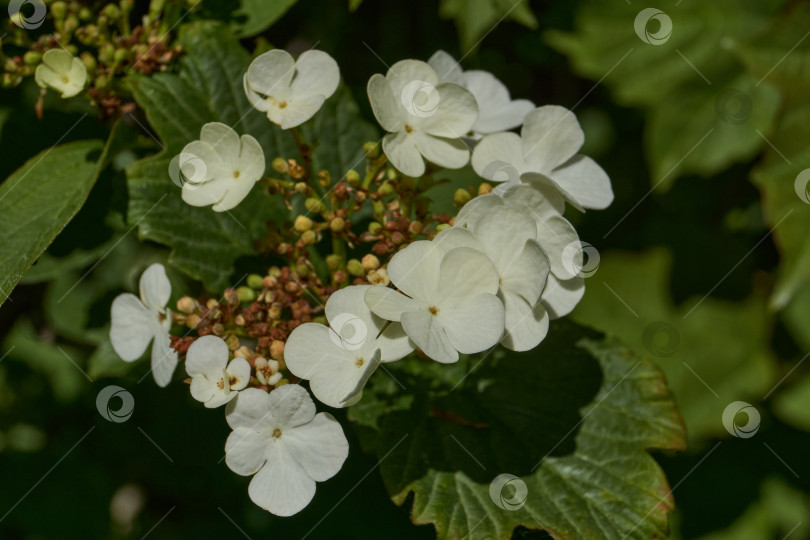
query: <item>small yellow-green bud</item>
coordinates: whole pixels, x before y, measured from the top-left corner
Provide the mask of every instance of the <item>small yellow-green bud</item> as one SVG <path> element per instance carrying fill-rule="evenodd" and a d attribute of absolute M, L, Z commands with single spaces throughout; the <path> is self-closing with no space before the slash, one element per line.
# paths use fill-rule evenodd
<path fill-rule="evenodd" d="M 199 315 L 195 314 L 191 314 L 186 317 L 186 326 L 193 329 L 197 327 L 200 323 L 201 322 L 201 318 Z"/>
<path fill-rule="evenodd" d="M 313 322 L 326 325 L 328 324 L 327 320 L 325 316 L 318 316 L 313 318 Z"/>
<path fill-rule="evenodd" d="M 29 51 L 24 54 L 23 59 L 24 63 L 29 66 L 35 66 L 41 61 L 42 55 L 39 51 Z"/>
<path fill-rule="evenodd" d="M 366 154 L 369 158 L 374 158 L 378 157 L 379 153 L 379 147 L 378 143 L 370 141 L 366 141 L 363 146 Z"/>
<path fill-rule="evenodd" d="M 99 49 L 98 58 L 102 63 L 107 64 L 112 63 L 115 50 L 112 44 L 108 43 L 104 43 Z"/>
<path fill-rule="evenodd" d="M 120 63 L 126 60 L 128 53 L 127 49 L 121 48 L 115 50 L 114 55 L 114 62 L 116 63 Z"/>
<path fill-rule="evenodd" d="M 326 260 L 327 268 L 333 272 L 337 270 L 340 266 L 342 260 L 340 256 L 335 254 L 327 255 Z"/>
<path fill-rule="evenodd" d="M 302 277 L 306 277 L 310 274 L 311 270 L 310 267 L 305 264 L 297 264 L 295 267 L 295 272 L 298 276 Z"/>
<path fill-rule="evenodd" d="M 307 210 L 312 213 L 318 213 L 322 212 L 325 208 L 323 204 L 319 199 L 315 198 L 308 198 L 305 202 L 305 206 Z"/>
<path fill-rule="evenodd" d="M 278 266 L 274 266 L 269 269 L 268 275 L 277 278 L 281 275 L 281 270 Z"/>
<path fill-rule="evenodd" d="M 93 15 L 93 11 L 86 7 L 84 7 L 79 10 L 78 15 L 79 19 L 83 21 L 88 21 L 92 19 Z"/>
<path fill-rule="evenodd" d="M 375 215 L 381 215 L 385 213 L 385 204 L 381 201 L 377 200 L 379 201 L 374 201 L 373 206 L 373 210 Z"/>
<path fill-rule="evenodd" d="M 345 227 L 345 220 L 339 217 L 336 217 L 330 221 L 330 229 L 335 233 L 339 233 L 343 231 Z"/>
<path fill-rule="evenodd" d="M 398 177 L 398 173 L 397 172 L 394 168 L 390 167 L 388 167 L 386 171 L 386 176 L 389 180 L 393 180 L 397 178 Z"/>
<path fill-rule="evenodd" d="M 445 223 L 446 224 L 441 224 L 436 227 L 436 231 L 439 232 L 440 232 L 450 227 L 450 225 Z"/>
<path fill-rule="evenodd" d="M 345 176 L 346 180 L 350 186 L 355 187 L 359 186 L 361 179 L 359 174 L 355 169 L 350 169 Z"/>
<path fill-rule="evenodd" d="M 280 173 L 285 174 L 287 173 L 289 169 L 287 161 L 281 157 L 277 157 L 272 161 L 271 165 L 274 170 Z"/>
<path fill-rule="evenodd" d="M 274 340 L 270 346 L 270 355 L 273 360 L 279 361 L 283 359 L 285 344 L 283 341 L 278 340 Z"/>
<path fill-rule="evenodd" d="M 347 270 L 350 275 L 357 277 L 361 277 L 365 275 L 365 271 L 360 261 L 356 259 L 350 259 L 347 264 Z"/>
<path fill-rule="evenodd" d="M 117 5 L 113 4 L 107 4 L 102 11 L 103 15 L 107 17 L 112 20 L 115 20 L 119 18 L 121 14 L 121 10 Z"/>
<path fill-rule="evenodd" d="M 294 228 L 297 232 L 301 233 L 312 230 L 313 225 L 313 221 L 309 218 L 305 216 L 298 216 L 295 220 L 294 224 Z"/>
<path fill-rule="evenodd" d="M 468 190 L 461 188 L 455 191 L 454 196 L 454 204 L 459 207 L 462 207 L 468 202 L 472 199 L 472 197 Z"/>
<path fill-rule="evenodd" d="M 83 52 L 80 57 L 81 60 L 85 66 L 88 71 L 92 71 L 95 70 L 97 63 L 95 58 L 91 54 L 87 52 Z"/>
<path fill-rule="evenodd" d="M 309 230 L 304 232 L 301 236 L 301 241 L 303 245 L 311 245 L 317 242 L 317 235 L 313 230 Z"/>
<path fill-rule="evenodd" d="M 188 296 L 184 296 L 177 300 L 176 307 L 178 311 L 184 313 L 189 314 L 193 313 L 196 309 L 196 303 L 194 299 Z"/>
<path fill-rule="evenodd" d="M 55 2 L 51 5 L 50 10 L 51 14 L 55 20 L 62 20 L 66 16 L 67 8 L 66 2 L 60 0 Z"/>
<path fill-rule="evenodd" d="M 382 196 L 387 196 L 392 194 L 393 192 L 393 187 L 390 183 L 386 182 L 381 185 L 378 189 L 378 193 Z"/>
<path fill-rule="evenodd" d="M 298 193 L 306 193 L 307 191 L 307 186 L 306 182 L 297 182 L 295 185 L 295 191 Z"/>
<path fill-rule="evenodd" d="M 491 193 L 493 188 L 490 184 L 486 182 L 482 182 L 479 187 L 478 192 L 479 195 L 483 195 Z"/>
<path fill-rule="evenodd" d="M 380 223 L 376 222 L 371 222 L 368 227 L 368 231 L 373 235 L 377 235 L 383 228 L 383 227 Z"/>
<path fill-rule="evenodd" d="M 331 185 L 331 176 L 328 170 L 323 170 L 318 173 L 319 184 L 323 187 L 326 188 Z"/>
<path fill-rule="evenodd" d="M 417 221 L 414 221 L 409 224 L 408 228 L 408 232 L 413 235 L 417 235 L 421 233 L 423 228 L 423 226 L 421 222 Z"/>
<path fill-rule="evenodd" d="M 239 286 L 236 291 L 238 296 L 239 302 L 251 302 L 255 300 L 257 296 L 255 291 L 251 288 L 246 286 Z"/>
<path fill-rule="evenodd" d="M 362 267 L 367 273 L 372 270 L 376 270 L 380 265 L 380 261 L 374 254 L 368 254 L 363 257 L 361 261 Z"/>
<path fill-rule="evenodd" d="M 263 277 L 257 274 L 250 274 L 247 278 L 247 286 L 253 289 L 260 289 L 264 288 L 264 284 Z"/>
<path fill-rule="evenodd" d="M 225 340 L 229 350 L 233 351 L 240 347 L 240 343 L 238 338 L 236 335 L 230 334 Z"/>
<path fill-rule="evenodd" d="M 70 33 L 74 32 L 79 25 L 79 21 L 76 16 L 70 15 L 65 19 L 64 28 L 66 33 Z M 77 53 L 74 51 L 70 51 L 71 46 L 66 47 L 70 53 L 74 55 Z"/>

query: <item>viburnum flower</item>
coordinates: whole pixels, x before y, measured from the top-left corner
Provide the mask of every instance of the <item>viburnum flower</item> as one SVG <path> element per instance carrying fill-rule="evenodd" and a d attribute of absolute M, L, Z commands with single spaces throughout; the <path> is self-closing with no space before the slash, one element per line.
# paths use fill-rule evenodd
<path fill-rule="evenodd" d="M 296 127 L 311 118 L 337 89 L 340 77 L 338 65 L 331 56 L 322 51 L 312 50 L 302 53 L 296 61 L 287 51 L 276 49 L 261 54 L 252 61 L 243 80 L 245 93 L 253 107 L 260 111 L 265 112 L 269 120 L 284 129 Z"/>
<path fill-rule="evenodd" d="M 265 159 L 263 150 L 255 138 L 247 134 L 240 136 L 230 126 L 217 122 L 203 124 L 199 140 L 187 144 L 179 156 L 179 171 L 183 178 L 182 199 L 191 206 L 204 206 L 213 205 L 212 209 L 217 212 L 227 211 L 237 206 L 248 194 L 256 182 L 261 179 L 265 171 Z"/>
<path fill-rule="evenodd" d="M 436 242 L 416 241 L 394 255 L 387 268 L 391 281 L 399 290 L 381 287 L 370 287 L 366 292 L 365 301 L 375 314 L 387 320 L 400 321 L 406 334 L 427 356 L 441 363 L 457 362 L 460 353 L 471 354 L 483 351 L 497 344 L 504 332 L 504 306 L 496 295 L 499 289 L 498 274 L 492 262 L 481 252 L 468 247 L 458 247 L 446 251 Z"/>
<path fill-rule="evenodd" d="M 61 98 L 70 98 L 82 91 L 86 83 L 87 77 L 87 69 L 82 61 L 63 49 L 50 49 L 43 54 L 41 64 L 35 69 L 35 81 L 42 88 L 51 88 L 61 93 Z"/>
<path fill-rule="evenodd" d="M 424 159 L 443 167 L 454 169 L 462 167 L 469 162 L 469 149 L 461 139 L 473 126 L 479 114 L 474 95 L 460 85 L 446 82 L 440 84 L 436 73 L 427 63 L 414 60 L 403 60 L 391 66 L 386 75 L 376 74 L 370 78 L 367 89 L 370 102 L 375 116 L 382 127 L 389 132 L 383 139 L 383 149 L 391 164 L 404 174 L 411 176 L 421 176 L 425 170 Z"/>
<path fill-rule="evenodd" d="M 208 408 L 214 408 L 224 405 L 237 396 L 238 391 L 246 387 L 250 379 L 251 368 L 249 363 L 243 358 L 235 358 L 228 364 L 229 352 L 227 344 L 221 338 L 211 335 L 207 335 L 199 338 L 189 347 L 185 362 L 186 371 L 191 378 L 190 390 L 193 398 L 203 403 Z"/>
<path fill-rule="evenodd" d="M 584 295 L 585 279 L 576 272 L 577 261 L 568 261 L 569 256 L 567 247 L 580 245 L 579 236 L 572 224 L 561 215 L 564 205 L 562 196 L 538 174 L 528 174 L 524 176 L 525 182 L 509 185 L 509 189 L 477 197 L 468 202 L 460 211 L 455 220 L 455 226 L 474 226 L 477 217 L 494 211 L 502 205 L 524 212 L 533 218 L 536 226 L 536 239 L 548 257 L 550 269 L 545 287 L 542 292 L 541 300 L 551 319 L 561 318 L 571 312 Z M 575 251 L 575 256 L 582 256 L 579 252 Z"/>
<path fill-rule="evenodd" d="M 328 299 L 325 308 L 325 314 L 330 326 L 314 323 L 305 323 L 295 328 L 286 342 L 284 356 L 287 367 L 295 376 L 310 380 L 310 388 L 317 399 L 331 407 L 348 407 L 361 400 L 363 387 L 380 363 L 398 360 L 413 351 L 413 346 L 399 323 L 391 323 L 386 327 L 386 321 L 374 315 L 364 301 L 366 291 L 373 287 L 368 285 L 357 285 L 335 291 Z"/>
<path fill-rule="evenodd" d="M 463 71 L 457 61 L 445 51 L 439 50 L 431 56 L 427 63 L 436 71 L 440 81 L 458 84 L 468 89 L 475 97 L 479 111 L 478 118 L 467 136 L 474 139 L 479 139 L 484 135 L 512 129 L 518 127 L 522 124 L 527 113 L 535 108 L 535 104 L 526 99 L 512 100 L 509 91 L 506 86 L 491 73 L 480 70 L 471 70 Z"/>
<path fill-rule="evenodd" d="M 254 475 L 249 485 L 248 493 L 253 503 L 278 516 L 290 516 L 302 510 L 314 496 L 316 483 L 329 479 L 339 471 L 348 455 L 348 442 L 339 423 L 328 413 L 316 413 L 315 405 L 306 390 L 297 385 L 283 385 L 269 393 L 256 388 L 245 389 L 226 407 L 226 421 L 233 430 L 225 444 L 226 463 L 230 469 L 242 476 Z"/>
<path fill-rule="evenodd" d="M 131 362 L 141 357 L 152 341 L 151 370 L 157 384 L 162 387 L 167 386 L 178 363 L 177 352 L 169 346 L 171 341 L 169 332 L 172 323 L 171 312 L 166 306 L 171 293 L 171 286 L 163 265 L 156 263 L 148 267 L 141 276 L 139 285 L 140 299 L 133 294 L 125 293 L 116 297 L 111 306 L 111 322 L 110 339 L 114 350 L 124 361 Z"/>
<path fill-rule="evenodd" d="M 526 351 L 534 348 L 546 337 L 550 319 L 540 300 L 549 272 L 549 259 L 536 239 L 537 229 L 534 219 L 520 209 L 508 207 L 499 197 L 491 197 L 492 204 L 479 204 L 476 211 L 468 212 L 465 222 L 466 227 L 451 227 L 439 233 L 434 241 L 446 249 L 465 246 L 481 251 L 492 261 L 498 273 L 499 279 L 498 297 L 504 305 L 505 315 L 505 331 L 500 343 L 513 351 Z"/>
<path fill-rule="evenodd" d="M 526 114 L 520 136 L 509 131 L 485 136 L 476 146 L 471 159 L 473 168 L 481 176 L 489 180 L 518 182 L 524 173 L 539 173 L 543 175 L 543 181 L 548 182 L 557 188 L 569 203 L 580 209 L 604 209 L 613 201 L 613 194 L 609 178 L 602 168 L 590 158 L 577 153 L 584 142 L 584 135 L 574 114 L 562 106 L 550 105 L 537 108 Z"/>

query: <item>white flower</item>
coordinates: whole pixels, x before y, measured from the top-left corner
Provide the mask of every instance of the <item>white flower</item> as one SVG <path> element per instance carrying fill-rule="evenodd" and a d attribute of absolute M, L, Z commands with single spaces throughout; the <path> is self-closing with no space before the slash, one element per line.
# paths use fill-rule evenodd
<path fill-rule="evenodd" d="M 186 356 L 185 367 L 188 374 L 192 379 L 190 389 L 193 398 L 204 403 L 207 408 L 216 408 L 229 402 L 237 395 L 238 391 L 246 387 L 249 381 L 251 369 L 250 364 L 243 358 L 235 358 L 228 364 L 229 350 L 227 344 L 221 338 L 211 335 L 199 337 L 189 348 Z"/>
<path fill-rule="evenodd" d="M 340 77 L 338 65 L 331 56 L 322 51 L 312 50 L 302 53 L 296 62 L 287 51 L 276 49 L 262 54 L 252 61 L 243 80 L 245 93 L 253 107 L 265 113 L 270 121 L 277 124 L 283 129 L 293 128 L 310 119 L 321 107 L 326 99 L 336 91 Z"/>
<path fill-rule="evenodd" d="M 86 83 L 87 77 L 87 71 L 83 62 L 63 49 L 50 49 L 43 54 L 41 64 L 35 69 L 35 81 L 42 88 L 49 87 L 61 93 L 61 98 L 70 98 L 82 91 Z"/>
<path fill-rule="evenodd" d="M 576 272 L 579 260 L 569 261 L 570 256 L 566 248 L 580 243 L 578 235 L 572 224 L 560 215 L 564 204 L 562 196 L 539 175 L 527 174 L 524 183 L 510 185 L 508 190 L 477 197 L 468 202 L 461 210 L 455 220 L 456 226 L 473 226 L 476 219 L 493 211 L 501 205 L 520 210 L 533 217 L 537 228 L 536 239 L 548 257 L 550 269 L 546 285 L 542 292 L 541 301 L 552 319 L 559 318 L 571 312 L 584 294 L 584 278 Z M 580 257 L 581 253 L 575 251 L 574 258 Z"/>
<path fill-rule="evenodd" d="M 271 359 L 269 360 L 263 357 L 259 357 L 254 360 L 254 364 L 256 371 L 256 377 L 262 385 L 274 386 L 280 382 L 283 377 L 281 372 L 279 371 L 280 365 L 278 361 Z"/>
<path fill-rule="evenodd" d="M 384 76 L 376 74 L 370 78 L 367 89 L 371 105 L 375 116 L 382 127 L 389 132 L 383 139 L 383 150 L 394 167 L 409 176 L 421 176 L 425 170 L 424 158 L 440 166 L 453 169 L 462 167 L 469 162 L 469 150 L 460 137 L 466 135 L 476 121 L 478 110 L 474 96 L 461 86 L 451 83 L 439 83 L 436 73 L 427 63 L 414 60 L 403 60 L 393 65 Z"/>
<path fill-rule="evenodd" d="M 255 475 L 250 482 L 248 492 L 253 503 L 278 516 L 290 516 L 302 510 L 314 497 L 315 483 L 325 481 L 337 473 L 348 455 L 348 442 L 339 423 L 328 413 L 316 413 L 315 404 L 305 390 L 297 385 L 284 385 L 268 393 L 256 388 L 245 389 L 226 407 L 226 421 L 233 430 L 225 444 L 226 463 L 231 470 L 243 476 Z"/>
<path fill-rule="evenodd" d="M 532 102 L 524 99 L 512 100 L 509 91 L 504 84 L 491 73 L 480 70 L 473 70 L 463 71 L 453 57 L 443 50 L 439 50 L 427 61 L 437 74 L 441 82 L 451 82 L 465 87 L 475 96 L 480 115 L 472 128 L 472 134 L 467 135 L 474 139 L 478 139 L 485 134 L 495 133 L 512 129 L 520 126 L 528 112 L 536 107 Z"/>
<path fill-rule="evenodd" d="M 602 168 L 591 159 L 577 153 L 584 142 L 584 135 L 574 114 L 561 106 L 550 105 L 537 108 L 526 115 L 520 136 L 510 132 L 498 133 L 484 137 L 475 147 L 471 161 L 476 172 L 487 180 L 518 182 L 522 180 L 524 173 L 542 173 L 544 181 L 551 183 L 560 191 L 567 201 L 579 209 L 604 209 L 613 201 L 613 194 L 609 178 Z"/>
<path fill-rule="evenodd" d="M 498 298 L 503 302 L 505 313 L 505 332 L 500 342 L 507 348 L 517 351 L 531 350 L 546 337 L 550 319 L 540 300 L 549 272 L 549 260 L 536 239 L 537 229 L 534 219 L 519 209 L 506 206 L 499 197 L 491 197 L 494 204 L 477 206 L 482 210 L 486 207 L 486 212 L 468 212 L 465 222 L 466 228 L 456 226 L 447 229 L 438 234 L 434 241 L 446 249 L 464 246 L 482 251 L 493 263 L 499 275 Z"/>
<path fill-rule="evenodd" d="M 499 289 L 498 274 L 492 262 L 481 252 L 468 247 L 458 247 L 445 251 L 438 243 L 427 241 L 416 241 L 393 256 L 388 266 L 388 272 L 392 282 L 400 291 L 383 287 L 370 287 L 366 292 L 365 301 L 375 314 L 388 320 L 399 321 L 409 338 L 427 355 L 438 362 L 449 363 L 457 361 L 460 353 L 471 354 L 483 351 L 497 344 L 504 332 L 504 306 L 496 295 Z"/>
<path fill-rule="evenodd" d="M 212 205 L 213 210 L 219 212 L 230 210 L 238 205 L 248 194 L 256 182 L 261 179 L 265 171 L 265 157 L 261 147 L 255 138 L 247 134 L 240 137 L 231 127 L 218 122 L 203 124 L 199 140 L 187 144 L 179 155 L 179 169 L 183 178 L 182 199 L 191 206 L 205 206 Z"/>
<path fill-rule="evenodd" d="M 335 291 L 329 298 L 324 309 L 330 327 L 315 323 L 306 323 L 296 327 L 290 335 L 285 346 L 285 361 L 289 370 L 298 377 L 310 380 L 310 388 L 317 399 L 331 407 L 348 407 L 359 401 L 365 384 L 381 362 L 388 362 L 400 359 L 413 351 L 413 347 L 399 323 L 392 323 L 385 329 L 386 321 L 374 315 L 363 300 L 370 285 L 357 285 Z"/>
<path fill-rule="evenodd" d="M 112 302 L 110 339 L 114 350 L 124 361 L 133 362 L 142 356 L 150 342 L 152 342 L 151 369 L 156 382 L 161 387 L 167 386 L 178 363 L 178 357 L 176 351 L 170 347 L 171 311 L 165 307 L 171 294 L 171 286 L 163 266 L 156 263 L 147 268 L 141 276 L 139 285 L 140 299 L 132 294 L 126 293 L 120 295 Z"/>

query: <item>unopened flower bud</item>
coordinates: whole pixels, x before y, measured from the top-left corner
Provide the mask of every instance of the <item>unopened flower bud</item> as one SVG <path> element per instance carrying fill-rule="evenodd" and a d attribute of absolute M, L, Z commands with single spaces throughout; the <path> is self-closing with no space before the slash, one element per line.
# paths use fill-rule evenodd
<path fill-rule="evenodd" d="M 236 290 L 232 288 L 227 288 L 223 294 L 223 296 L 227 304 L 231 305 L 235 305 L 239 303 L 239 296 Z"/>
<path fill-rule="evenodd" d="M 341 283 L 345 282 L 348 278 L 348 276 L 346 272 L 342 270 L 339 270 L 333 274 L 333 280 L 337 283 Z"/>
<path fill-rule="evenodd" d="M 301 243 L 304 245 L 311 245 L 317 242 L 317 235 L 313 230 L 309 230 L 304 232 L 301 236 Z"/>
<path fill-rule="evenodd" d="M 282 174 L 286 174 L 289 169 L 287 161 L 281 157 L 277 157 L 272 161 L 271 165 L 274 170 Z"/>
<path fill-rule="evenodd" d="M 436 231 L 439 232 L 440 232 L 450 227 L 450 225 L 445 223 L 446 224 L 441 224 L 436 227 Z"/>
<path fill-rule="evenodd" d="M 368 254 L 363 257 L 361 261 L 362 267 L 367 273 L 372 270 L 376 270 L 380 265 L 380 261 L 374 254 Z"/>
<path fill-rule="evenodd" d="M 245 317 L 241 314 L 239 314 L 234 318 L 234 322 L 237 326 L 242 327 L 244 327 L 246 323 Z"/>
<path fill-rule="evenodd" d="M 103 15 L 110 19 L 114 20 L 119 18 L 121 14 L 120 8 L 116 5 L 112 4 L 109 4 L 104 7 L 102 11 Z"/>
<path fill-rule="evenodd" d="M 391 235 L 391 240 L 395 245 L 399 245 L 405 242 L 406 238 L 405 237 L 402 233 L 398 231 L 394 231 Z"/>
<path fill-rule="evenodd" d="M 219 302 L 215 299 L 211 298 L 206 303 L 206 308 L 210 310 L 216 307 L 218 307 L 217 306 Z"/>
<path fill-rule="evenodd" d="M 184 296 L 177 300 L 176 307 L 179 312 L 188 314 L 193 313 L 196 309 L 197 305 L 195 300 L 188 296 Z"/>
<path fill-rule="evenodd" d="M 325 208 L 323 204 L 319 199 L 315 198 L 307 198 L 305 201 L 305 207 L 309 212 L 314 213 L 319 213 L 323 212 Z"/>
<path fill-rule="evenodd" d="M 295 191 L 298 193 L 306 193 L 307 191 L 308 185 L 304 182 L 297 182 L 294 187 Z"/>
<path fill-rule="evenodd" d="M 327 255 L 326 260 L 327 268 L 331 271 L 336 271 L 340 266 L 342 260 L 340 256 L 335 254 Z"/>
<path fill-rule="evenodd" d="M 307 277 L 311 272 L 311 270 L 309 266 L 305 264 L 297 264 L 295 267 L 295 273 L 300 277 Z"/>
<path fill-rule="evenodd" d="M 478 192 L 479 195 L 483 195 L 491 193 L 493 188 L 492 188 L 491 184 L 490 184 L 486 182 L 482 182 L 479 187 Z"/>
<path fill-rule="evenodd" d="M 382 201 L 378 200 L 373 202 L 373 210 L 375 215 L 377 216 L 381 215 L 385 213 L 385 205 Z"/>
<path fill-rule="evenodd" d="M 378 189 L 378 193 L 382 196 L 387 196 L 392 194 L 393 192 L 393 187 L 390 183 L 386 182 L 381 185 Z"/>
<path fill-rule="evenodd" d="M 380 232 L 383 228 L 382 224 L 381 224 L 377 222 L 371 222 L 368 227 L 369 232 L 373 235 L 376 235 L 380 233 Z"/>
<path fill-rule="evenodd" d="M 249 359 L 252 354 L 251 350 L 246 346 L 242 346 L 238 347 L 234 352 L 234 357 Z"/>
<path fill-rule="evenodd" d="M 260 289 L 264 288 L 263 277 L 257 274 L 250 274 L 247 278 L 247 286 L 253 289 Z"/>
<path fill-rule="evenodd" d="M 347 262 L 347 266 L 346 268 L 349 274 L 356 277 L 360 277 L 365 275 L 365 271 L 360 261 L 356 259 L 351 259 Z"/>
<path fill-rule="evenodd" d="M 329 325 L 325 316 L 317 316 L 313 318 L 313 322 L 320 324 L 327 325 Z"/>
<path fill-rule="evenodd" d="M 417 235 L 421 233 L 423 228 L 423 226 L 421 222 L 417 221 L 414 221 L 409 224 L 408 228 L 408 232 L 412 235 Z"/>
<path fill-rule="evenodd" d="M 31 66 L 35 66 L 41 61 L 42 55 L 39 51 L 27 51 L 23 57 L 23 61 L 26 65 Z"/>
<path fill-rule="evenodd" d="M 280 318 L 282 311 L 282 304 L 277 302 L 273 302 L 268 312 L 268 317 L 272 320 L 276 320 Z"/>
<path fill-rule="evenodd" d="M 200 324 L 201 320 L 200 316 L 192 313 L 186 317 L 186 326 L 192 329 L 196 328 Z"/>
<path fill-rule="evenodd" d="M 55 20 L 62 20 L 66 16 L 67 8 L 66 2 L 60 0 L 55 2 L 51 5 L 50 10 L 51 14 Z"/>
<path fill-rule="evenodd" d="M 218 336 L 222 336 L 225 332 L 224 325 L 220 323 L 217 323 L 212 326 L 212 330 L 213 334 Z"/>
<path fill-rule="evenodd" d="M 225 340 L 226 343 L 229 349 L 229 350 L 233 351 L 237 349 L 240 345 L 239 339 L 236 335 L 230 334 Z"/>
<path fill-rule="evenodd" d="M 289 243 L 283 242 L 278 245 L 276 251 L 279 255 L 285 255 L 291 252 L 292 251 L 292 247 Z"/>
<path fill-rule="evenodd" d="M 328 170 L 323 170 L 318 173 L 318 179 L 319 183 L 322 187 L 327 188 L 331 185 L 331 175 Z"/>
<path fill-rule="evenodd" d="M 388 167 L 386 170 L 386 176 L 389 180 L 393 180 L 397 178 L 398 174 L 396 170 L 392 167 Z"/>
<path fill-rule="evenodd" d="M 278 340 L 274 340 L 270 346 L 270 354 L 272 359 L 278 361 L 282 360 L 284 352 L 285 344 L 283 341 Z M 278 364 L 279 363 L 275 362 L 275 367 L 274 371 L 278 371 Z"/>
<path fill-rule="evenodd" d="M 236 291 L 238 296 L 239 302 L 251 302 L 255 300 L 257 296 L 255 291 L 251 288 L 246 286 L 239 286 Z"/>
<path fill-rule="evenodd" d="M 270 275 L 271 276 L 265 276 L 262 280 L 263 286 L 267 288 L 273 288 L 277 284 L 277 280 L 274 276 Z"/>
<path fill-rule="evenodd" d="M 80 58 L 83 63 L 88 71 L 92 71 L 96 69 L 97 63 L 95 57 L 88 53 L 89 52 L 85 52 L 80 55 Z"/>
<path fill-rule="evenodd" d="M 294 293 L 300 290 L 300 286 L 297 282 L 293 281 L 290 281 L 285 284 L 284 288 L 286 292 L 290 293 Z"/>
<path fill-rule="evenodd" d="M 294 229 L 298 232 L 302 233 L 311 230 L 313 226 L 313 221 L 309 218 L 305 216 L 301 215 L 295 219 L 294 225 Z"/>
<path fill-rule="evenodd" d="M 330 223 L 330 229 L 335 233 L 339 233 L 343 231 L 345 227 L 345 221 L 339 217 L 335 217 Z"/>
<path fill-rule="evenodd" d="M 372 159 L 378 157 L 379 153 L 379 147 L 378 143 L 370 141 L 366 141 L 363 146 L 365 152 L 368 157 Z"/>
<path fill-rule="evenodd" d="M 459 207 L 463 207 L 466 203 L 470 201 L 472 197 L 468 190 L 460 188 L 455 191 L 454 196 L 454 204 Z"/>
<path fill-rule="evenodd" d="M 359 186 L 361 179 L 359 174 L 355 169 L 350 169 L 345 176 L 347 182 L 350 186 L 355 187 Z"/>

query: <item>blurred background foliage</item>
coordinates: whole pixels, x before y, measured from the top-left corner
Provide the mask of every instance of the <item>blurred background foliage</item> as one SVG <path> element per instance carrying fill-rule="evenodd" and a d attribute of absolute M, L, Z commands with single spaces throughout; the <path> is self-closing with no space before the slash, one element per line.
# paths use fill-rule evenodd
<path fill-rule="evenodd" d="M 651 2 L 672 20 L 672 33 L 662 44 L 645 43 L 633 26 L 642 5 L 622 1 L 428 0 L 418 2 L 298 0 L 222 2 L 202 0 L 188 19 L 228 19 L 248 50 L 275 45 L 298 53 L 315 45 L 333 55 L 365 118 L 372 119 L 363 88 L 369 76 L 404 58 L 428 58 L 436 49 L 446 49 L 466 67 L 490 70 L 508 86 L 513 96 L 573 108 L 587 134 L 584 152 L 595 158 L 611 176 L 617 201 L 606 211 L 570 215 L 582 238 L 599 249 L 599 269 L 588 279 L 585 299 L 572 316 L 574 321 L 620 337 L 634 352 L 654 359 L 665 373 L 687 426 L 688 451 L 656 454 L 674 490 L 673 538 L 715 540 L 810 539 L 810 463 L 810 363 L 804 363 L 810 343 L 810 195 L 797 188 L 796 177 L 810 165 L 810 4 L 786 0 L 743 0 Z M 88 200 L 0 308 L 0 465 L 4 487 L 0 494 L 2 538 L 235 536 L 234 521 L 251 537 L 301 537 L 313 528 L 312 538 L 366 538 L 384 530 L 389 538 L 432 538 L 432 527 L 410 525 L 407 505 L 397 508 L 388 498 L 373 455 L 355 452 L 335 479 L 320 485 L 313 504 L 293 519 L 277 520 L 248 502 L 244 481 L 210 458 L 221 455 L 227 425 L 214 420 L 184 392 L 163 391 L 116 359 L 106 338 L 110 303 L 118 292 L 134 289 L 140 271 L 153 262 L 166 260 L 167 250 L 154 243 L 137 241 L 126 218 L 128 198 L 124 168 L 136 159 L 160 150 L 137 125 L 120 126 L 123 151 L 101 170 Z M 36 87 L 30 83 L 0 91 L 0 178 L 6 178 L 36 154 L 59 142 L 107 140 L 112 126 L 94 121 L 93 111 L 73 101 L 46 100 L 44 121 L 35 116 Z M 97 413 L 94 399 L 99 390 L 113 382 L 133 391 L 136 415 L 123 425 L 106 422 Z M 734 400 L 752 403 L 762 415 L 758 433 L 747 439 L 730 436 L 720 420 L 725 407 Z M 476 182 L 471 173 L 456 173 L 445 193 Z M 175 293 L 186 292 L 182 276 L 170 273 Z M 545 533 L 518 529 L 516 538 L 545 538 Z M 656 35 L 655 21 L 641 29 Z"/>

